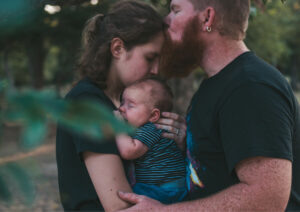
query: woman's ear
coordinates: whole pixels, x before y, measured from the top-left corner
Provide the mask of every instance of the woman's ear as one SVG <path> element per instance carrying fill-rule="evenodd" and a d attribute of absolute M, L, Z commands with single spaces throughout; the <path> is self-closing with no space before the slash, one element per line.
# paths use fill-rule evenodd
<path fill-rule="evenodd" d="M 160 110 L 156 108 L 154 108 L 151 113 L 151 115 L 149 121 L 153 123 L 155 123 L 160 117 Z"/>
<path fill-rule="evenodd" d="M 119 59 L 122 55 L 124 53 L 125 47 L 124 49 L 124 44 L 123 40 L 122 40 L 119 38 L 113 38 L 111 42 L 110 49 L 113 57 L 117 59 Z"/>

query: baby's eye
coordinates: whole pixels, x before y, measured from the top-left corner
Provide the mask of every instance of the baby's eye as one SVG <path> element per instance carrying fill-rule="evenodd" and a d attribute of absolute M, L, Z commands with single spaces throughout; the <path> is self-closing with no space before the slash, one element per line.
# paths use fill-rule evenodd
<path fill-rule="evenodd" d="M 133 108 L 135 106 L 133 104 L 129 103 L 128 106 L 128 108 Z"/>

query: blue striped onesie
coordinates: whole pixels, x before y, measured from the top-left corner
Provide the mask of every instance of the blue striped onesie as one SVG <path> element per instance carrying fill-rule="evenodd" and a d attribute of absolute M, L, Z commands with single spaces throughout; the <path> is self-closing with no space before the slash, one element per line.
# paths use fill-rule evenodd
<path fill-rule="evenodd" d="M 149 149 L 143 156 L 135 160 L 135 171 L 136 183 L 133 189 L 136 193 L 142 194 L 158 200 L 164 203 L 174 203 L 182 200 L 186 194 L 185 176 L 186 172 L 185 161 L 183 154 L 174 141 L 161 136 L 163 130 L 157 129 L 153 123 L 149 122 L 137 129 L 136 134 L 132 137 L 144 143 Z"/>

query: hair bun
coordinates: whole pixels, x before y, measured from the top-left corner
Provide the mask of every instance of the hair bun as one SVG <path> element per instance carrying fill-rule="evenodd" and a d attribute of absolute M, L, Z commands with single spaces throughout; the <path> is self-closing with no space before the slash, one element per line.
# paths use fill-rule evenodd
<path fill-rule="evenodd" d="M 83 31 L 82 42 L 83 40 L 83 46 L 89 45 L 92 44 L 96 37 L 97 31 L 97 30 L 100 26 L 101 22 L 104 20 L 105 16 L 105 14 L 97 14 L 88 20 L 85 27 Z"/>

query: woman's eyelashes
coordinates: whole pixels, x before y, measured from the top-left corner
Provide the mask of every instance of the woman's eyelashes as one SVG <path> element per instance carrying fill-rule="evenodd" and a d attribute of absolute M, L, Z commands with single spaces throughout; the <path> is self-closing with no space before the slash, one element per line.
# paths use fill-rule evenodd
<path fill-rule="evenodd" d="M 155 58 L 156 57 L 146 57 L 147 62 L 151 63 L 154 62 Z"/>
<path fill-rule="evenodd" d="M 151 53 L 146 55 L 145 56 L 145 60 L 146 58 L 147 62 L 151 63 L 155 61 L 159 56 L 157 53 Z"/>

